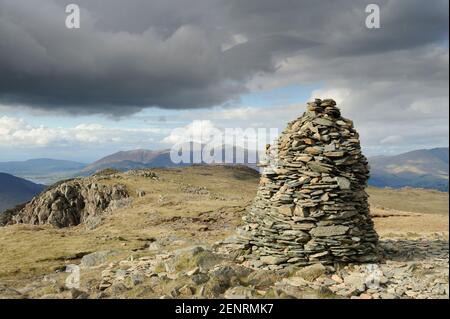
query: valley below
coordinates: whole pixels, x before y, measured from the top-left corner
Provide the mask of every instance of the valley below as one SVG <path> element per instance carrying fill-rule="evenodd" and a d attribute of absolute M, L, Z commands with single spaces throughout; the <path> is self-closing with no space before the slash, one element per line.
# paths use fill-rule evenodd
<path fill-rule="evenodd" d="M 448 193 L 412 188 L 395 189 L 368 187 L 371 212 L 384 256 L 384 261 L 376 265 L 315 265 L 302 268 L 280 268 L 275 264 L 258 269 L 252 269 L 236 255 L 231 254 L 221 245 L 234 235 L 236 227 L 242 223 L 241 218 L 253 200 L 258 186 L 259 173 L 245 166 L 196 165 L 182 168 L 152 169 L 125 173 L 112 171 L 92 177 L 97 184 L 113 186 L 120 183 L 129 193 L 127 204 L 106 212 L 93 224 L 81 223 L 75 226 L 59 228 L 48 224 L 16 224 L 0 227 L 0 297 L 7 298 L 258 298 L 354 298 L 362 299 L 395 298 L 449 298 L 448 266 L 449 233 Z M 70 288 L 66 285 L 71 265 L 79 266 L 80 276 L 79 286 Z"/>

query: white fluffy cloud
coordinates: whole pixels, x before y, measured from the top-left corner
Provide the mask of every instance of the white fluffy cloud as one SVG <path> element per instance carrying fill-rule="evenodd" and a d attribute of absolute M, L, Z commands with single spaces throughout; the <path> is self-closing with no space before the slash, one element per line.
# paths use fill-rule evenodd
<path fill-rule="evenodd" d="M 272 128 L 265 126 L 259 128 L 251 127 L 243 127 L 231 126 L 219 127 L 213 122 L 209 120 L 195 120 L 188 125 L 174 129 L 171 133 L 162 140 L 162 143 L 174 146 L 192 142 L 200 144 L 206 144 L 213 147 L 225 145 L 235 147 L 241 149 L 255 150 L 262 151 L 267 143 L 272 143 L 281 131 L 276 127 Z"/>
<path fill-rule="evenodd" d="M 208 120 L 196 120 L 191 123 L 183 127 L 178 128 L 174 128 L 169 135 L 162 139 L 162 143 L 169 144 L 176 144 L 188 142 L 203 143 L 207 142 L 210 136 L 220 133 L 220 130 L 216 127 L 212 121 Z"/>
<path fill-rule="evenodd" d="M 98 124 L 82 124 L 69 128 L 58 127 L 54 128 L 43 126 L 34 126 L 19 118 L 3 116 L 0 119 L 0 147 L 8 147 L 15 148 L 19 147 L 28 148 L 74 146 L 78 145 L 91 146 L 110 144 L 130 144 L 128 145 L 151 143 L 154 139 L 154 135 L 162 132 L 157 128 L 120 128 L 108 127 Z"/>
<path fill-rule="evenodd" d="M 53 129 L 42 126 L 34 127 L 27 123 L 22 119 L 12 117 L 2 116 L 0 119 L 0 146 L 7 147 L 19 147 L 23 146 L 28 147 L 33 147 L 46 146 L 52 143 L 57 143 L 59 144 L 69 137 L 68 131 L 65 129 Z"/>

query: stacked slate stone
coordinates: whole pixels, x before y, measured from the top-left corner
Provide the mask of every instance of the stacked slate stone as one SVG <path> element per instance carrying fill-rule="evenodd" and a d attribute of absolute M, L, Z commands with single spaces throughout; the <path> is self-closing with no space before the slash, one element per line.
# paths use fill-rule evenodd
<path fill-rule="evenodd" d="M 244 258 L 256 266 L 272 265 L 274 269 L 289 265 L 296 265 L 300 266 L 319 262 L 324 264 L 377 261 L 379 257 L 377 246 L 378 237 L 369 214 L 368 197 L 365 191 L 369 174 L 368 164 L 360 148 L 359 136 L 350 120 L 343 118 L 333 99 L 317 100 L 308 104 L 306 112 L 294 121 L 289 123 L 286 129 L 279 138 L 276 145 L 268 145 L 266 161 L 259 163 L 263 170 L 257 195 L 249 211 L 243 218 L 245 225 L 238 230 L 238 242 L 249 248 Z"/>

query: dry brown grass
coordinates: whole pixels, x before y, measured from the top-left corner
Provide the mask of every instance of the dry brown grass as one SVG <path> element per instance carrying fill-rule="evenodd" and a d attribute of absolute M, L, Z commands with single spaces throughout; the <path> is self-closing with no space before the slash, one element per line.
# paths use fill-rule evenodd
<path fill-rule="evenodd" d="M 375 216 L 374 221 L 377 232 L 382 236 L 407 236 L 411 237 L 441 233 L 448 237 L 449 223 L 449 198 L 447 193 L 431 190 L 405 188 L 401 189 L 377 188 L 369 187 L 368 192 L 370 196 L 369 201 L 371 205 L 371 213 Z"/>
<path fill-rule="evenodd" d="M 449 215 L 449 193 L 432 190 L 406 188 L 400 189 L 381 188 L 369 187 L 368 192 L 370 196 L 369 200 L 372 206 L 377 207 L 383 207 L 396 210 L 424 214 L 437 214 L 447 216 Z"/>

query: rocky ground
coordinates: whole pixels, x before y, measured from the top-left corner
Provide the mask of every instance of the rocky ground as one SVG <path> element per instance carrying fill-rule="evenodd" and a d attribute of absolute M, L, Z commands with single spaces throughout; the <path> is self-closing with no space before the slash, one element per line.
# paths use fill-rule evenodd
<path fill-rule="evenodd" d="M 91 279 L 82 282 L 79 288 L 68 288 L 66 280 L 69 274 L 61 271 L 46 275 L 28 285 L 15 289 L 2 287 L 0 291 L 3 297 L 26 298 L 31 294 L 44 298 L 332 298 L 377 299 L 416 298 L 424 299 L 449 297 L 448 273 L 449 241 L 437 235 L 427 239 L 423 238 L 415 240 L 401 239 L 388 239 L 380 241 L 385 254 L 385 262 L 378 264 L 367 264 L 340 266 L 325 266 L 317 264 L 301 268 L 287 268 L 278 270 L 258 269 L 249 268 L 226 255 L 215 252 L 212 247 L 194 246 L 168 251 L 156 240 L 148 247 L 149 255 L 138 257 L 134 254 L 125 259 L 111 262 L 107 261 L 110 256 L 114 256 L 114 251 L 102 251 L 85 255 L 79 264 L 81 277 L 85 274 Z"/>
<path fill-rule="evenodd" d="M 120 174 L 107 182 L 112 185 L 119 181 L 130 195 L 132 206 L 110 212 L 94 230 L 81 225 L 58 229 L 50 225 L 11 225 L 0 228 L 0 297 L 5 298 L 342 298 L 365 299 L 418 298 L 449 298 L 448 239 L 448 213 L 443 215 L 400 211 L 401 205 L 396 202 L 396 210 L 390 209 L 388 203 L 372 202 L 375 226 L 381 236 L 380 246 L 384 254 L 383 262 L 376 264 L 340 265 L 314 265 L 306 267 L 289 267 L 279 270 L 274 260 L 255 269 L 236 255 L 227 253 L 222 241 L 231 236 L 255 193 L 258 176 L 240 168 L 186 168 L 181 176 L 179 170 L 157 171 L 159 178 L 142 176 L 138 174 Z M 72 280 L 79 269 L 79 286 Z M 423 192 L 423 196 L 435 196 Z"/>

